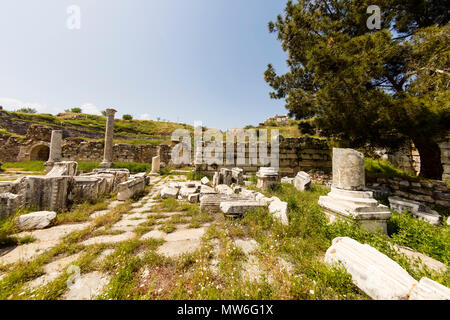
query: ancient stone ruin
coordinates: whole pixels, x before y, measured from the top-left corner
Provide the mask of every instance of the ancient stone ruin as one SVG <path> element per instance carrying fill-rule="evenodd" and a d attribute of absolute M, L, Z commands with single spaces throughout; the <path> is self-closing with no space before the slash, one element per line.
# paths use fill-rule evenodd
<path fill-rule="evenodd" d="M 105 168 L 111 168 L 113 165 L 113 145 L 114 123 L 114 116 L 117 111 L 113 109 L 107 109 L 106 112 L 107 119 L 105 136 L 104 153 L 104 157 L 102 163 L 98 166 Z"/>
<path fill-rule="evenodd" d="M 333 222 L 337 219 L 351 219 L 358 220 L 362 226 L 371 231 L 381 230 L 387 234 L 387 220 L 391 217 L 391 213 L 388 207 L 380 204 L 373 197 L 373 192 L 365 190 L 365 182 L 364 155 L 356 150 L 348 149 L 333 148 L 333 183 L 331 187 L 331 192 L 326 196 L 321 196 L 319 200 L 319 205 L 324 208 L 325 213 Z"/>

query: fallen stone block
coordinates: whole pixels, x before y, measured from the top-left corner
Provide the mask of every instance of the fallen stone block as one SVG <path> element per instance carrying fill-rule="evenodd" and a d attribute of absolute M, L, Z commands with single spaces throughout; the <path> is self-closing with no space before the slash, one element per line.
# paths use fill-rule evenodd
<path fill-rule="evenodd" d="M 201 179 L 201 183 L 202 185 L 211 186 L 211 181 L 207 178 L 209 177 L 204 176 L 206 177 L 204 177 Z"/>
<path fill-rule="evenodd" d="M 40 211 L 22 215 L 16 218 L 15 222 L 18 228 L 22 231 L 41 229 L 51 226 L 56 220 L 57 215 L 56 212 L 50 211 Z"/>
<path fill-rule="evenodd" d="M 66 208 L 68 199 L 69 191 L 75 177 L 65 176 L 58 177 L 42 176 L 27 176 L 22 178 L 18 184 L 18 192 L 24 205 L 43 210 L 57 211 L 60 209 Z"/>
<path fill-rule="evenodd" d="M 77 166 L 78 166 L 77 162 L 73 161 L 64 161 L 62 162 L 54 162 L 51 169 L 47 174 L 46 176 L 56 177 L 61 176 L 75 176 L 77 171 Z"/>
<path fill-rule="evenodd" d="M 198 203 L 200 198 L 200 194 L 199 193 L 195 193 L 193 194 L 189 194 L 188 197 L 188 201 L 191 203 Z"/>
<path fill-rule="evenodd" d="M 133 197 L 135 195 L 144 192 L 145 188 L 145 177 L 143 176 L 134 176 L 132 179 L 125 182 L 119 184 L 117 190 L 118 190 L 117 199 L 117 200 L 122 201 L 128 200 L 129 199 Z"/>
<path fill-rule="evenodd" d="M 220 207 L 220 203 L 225 201 L 244 200 L 248 200 L 248 199 L 239 195 L 230 195 L 215 193 L 217 194 L 211 194 L 205 195 L 200 197 L 200 206 L 201 210 L 212 213 L 219 212 L 221 211 Z"/>
<path fill-rule="evenodd" d="M 274 199 L 271 200 L 269 206 L 269 211 L 274 217 L 275 218 L 281 222 L 282 224 L 287 225 L 289 224 L 288 215 L 288 206 L 287 202 L 283 202 L 278 198 Z"/>
<path fill-rule="evenodd" d="M 360 243 L 353 239 L 346 237 L 340 237 L 333 239 L 332 244 L 325 254 L 325 263 L 332 265 L 342 265 L 351 274 L 353 283 L 373 299 L 380 300 L 401 300 L 408 299 L 412 289 L 419 283 L 414 279 L 402 267 L 388 257 L 369 245 Z"/>
<path fill-rule="evenodd" d="M 198 193 L 199 189 L 194 184 L 194 187 L 184 187 L 180 188 L 179 193 L 179 195 L 183 198 L 188 198 L 189 195 L 193 194 Z"/>
<path fill-rule="evenodd" d="M 160 194 L 162 199 L 172 198 L 177 199 L 178 194 L 179 190 L 177 188 L 165 187 L 161 190 Z"/>
<path fill-rule="evenodd" d="M 76 201 L 82 202 L 88 200 L 95 201 L 99 196 L 100 185 L 104 178 L 99 177 L 95 176 L 77 176 L 73 178 L 73 186 L 70 194 L 70 198 Z M 103 189 L 107 188 L 103 185 Z"/>
<path fill-rule="evenodd" d="M 294 179 L 296 178 L 283 177 L 280 182 L 286 184 L 292 184 L 294 183 Z"/>
<path fill-rule="evenodd" d="M 420 280 L 418 284 L 412 291 L 409 300 L 450 300 L 450 289 L 428 278 L 425 277 Z"/>
<path fill-rule="evenodd" d="M 233 190 L 227 185 L 223 184 L 216 186 L 216 191 L 219 193 L 229 195 L 234 194 Z"/>
<path fill-rule="evenodd" d="M 119 184 L 128 180 L 130 176 L 130 173 L 128 169 L 122 168 L 112 169 L 114 168 L 107 168 L 103 169 L 95 169 L 88 175 L 94 175 L 106 173 L 107 174 L 113 174 L 115 178 L 114 179 L 114 191 L 118 191 L 116 189 Z"/>
<path fill-rule="evenodd" d="M 250 210 L 262 208 L 266 207 L 265 206 L 256 201 L 248 200 L 239 200 L 235 201 L 224 201 L 220 203 L 220 208 L 223 213 L 228 216 L 241 216 L 245 214 Z"/>
<path fill-rule="evenodd" d="M 22 201 L 19 195 L 14 194 L 7 192 L 9 193 L 1 193 L 0 196 L 0 219 L 4 219 L 15 214 L 20 206 Z"/>
<path fill-rule="evenodd" d="M 403 213 L 405 210 L 411 212 L 413 216 L 417 218 L 427 222 L 433 225 L 439 225 L 442 219 L 442 217 L 436 212 L 420 202 L 402 198 L 397 196 L 393 196 L 388 198 L 391 209 L 399 213 Z"/>
<path fill-rule="evenodd" d="M 257 173 L 256 175 L 257 179 L 257 183 L 256 187 L 261 189 L 264 190 L 268 190 L 271 186 L 276 184 L 278 181 L 278 169 L 273 167 L 261 167 Z"/>
<path fill-rule="evenodd" d="M 242 185 L 243 183 L 243 169 L 241 168 L 234 168 L 231 170 L 232 174 L 232 183 L 236 183 L 238 185 Z"/>
<path fill-rule="evenodd" d="M 417 270 L 423 270 L 424 267 L 441 273 L 447 271 L 447 268 L 445 264 L 426 255 L 422 253 L 415 251 L 411 248 L 397 245 L 393 244 L 392 248 L 401 254 L 405 255 L 412 263 L 412 267 Z"/>
<path fill-rule="evenodd" d="M 310 189 L 311 183 L 311 179 L 310 175 L 305 172 L 301 171 L 300 172 L 299 171 L 294 179 L 294 185 L 297 190 L 302 192 L 306 190 Z"/>

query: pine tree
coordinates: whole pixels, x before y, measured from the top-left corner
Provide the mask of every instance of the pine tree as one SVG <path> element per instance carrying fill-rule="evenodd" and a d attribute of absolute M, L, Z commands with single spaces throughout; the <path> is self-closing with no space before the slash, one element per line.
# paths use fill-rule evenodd
<path fill-rule="evenodd" d="M 269 31 L 275 33 L 288 55 L 287 65 L 290 71 L 280 76 L 270 64 L 265 73 L 265 79 L 274 90 L 270 97 L 277 99 L 285 99 L 290 115 L 300 119 L 314 118 L 314 122 L 324 134 L 337 140 L 345 147 L 385 147 L 393 149 L 406 141 L 413 141 L 421 157 L 421 175 L 430 178 L 441 179 L 443 170 L 440 160 L 440 150 L 436 141 L 450 133 L 450 111 L 448 95 L 449 73 L 449 32 L 447 8 L 444 1 L 418 0 L 403 1 L 397 0 L 301 0 L 295 4 L 289 0 L 283 15 L 279 15 L 277 21 L 269 23 Z M 369 30 L 366 23 L 369 16 L 366 9 L 371 5 L 377 5 L 381 10 L 381 29 Z"/>

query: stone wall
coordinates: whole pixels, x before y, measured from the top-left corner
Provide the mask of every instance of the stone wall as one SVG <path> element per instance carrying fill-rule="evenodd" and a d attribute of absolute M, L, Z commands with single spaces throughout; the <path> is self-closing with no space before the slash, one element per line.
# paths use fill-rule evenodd
<path fill-rule="evenodd" d="M 279 172 L 280 176 L 294 177 L 300 171 L 308 171 L 314 169 L 330 172 L 332 167 L 331 162 L 331 151 L 326 140 L 308 137 L 292 138 L 285 138 L 280 136 L 279 155 L 279 163 L 280 167 Z M 249 155 L 249 144 L 245 143 L 245 149 L 246 165 L 240 165 L 235 164 L 231 165 L 226 165 L 226 143 L 223 144 L 224 156 L 223 165 L 210 165 L 203 163 L 197 166 L 197 171 L 201 172 L 208 175 L 213 175 L 219 168 L 228 168 L 239 167 L 243 169 L 245 174 L 255 174 L 262 165 L 256 164 L 250 164 Z M 270 145 L 269 144 L 267 153 L 270 158 L 271 152 Z M 234 148 L 236 155 L 237 149 L 236 142 Z"/>
<path fill-rule="evenodd" d="M 403 147 L 399 148 L 396 152 L 390 153 L 383 153 L 385 154 L 381 157 L 391 162 L 394 166 L 401 169 L 407 173 L 413 175 L 418 175 L 420 171 L 420 156 L 418 151 L 412 143 L 406 143 Z"/>
<path fill-rule="evenodd" d="M 143 145 L 121 144 L 115 144 L 113 147 L 113 162 L 127 162 L 150 163 L 152 162 L 152 158 L 158 154 L 158 148 L 160 151 L 161 161 L 167 164 L 169 162 L 171 154 L 170 153 L 171 147 L 168 145 L 161 145 L 157 146 L 149 144 Z M 62 148 L 62 154 L 63 160 L 80 161 L 101 161 L 103 158 L 103 142 L 86 141 L 79 138 L 69 138 L 64 140 Z"/>
<path fill-rule="evenodd" d="M 426 203 L 428 205 L 433 205 L 440 208 L 446 209 L 450 209 L 450 191 L 445 182 L 439 181 L 423 181 L 409 180 L 395 177 L 393 178 L 377 178 L 367 179 L 366 184 L 368 188 L 373 188 L 380 191 L 378 193 L 385 196 L 393 195 L 412 200 Z"/>
<path fill-rule="evenodd" d="M 440 142 L 439 144 L 441 151 L 441 162 L 443 166 L 443 176 L 442 180 L 449 181 L 450 181 L 450 137 L 449 137 L 445 140 Z"/>

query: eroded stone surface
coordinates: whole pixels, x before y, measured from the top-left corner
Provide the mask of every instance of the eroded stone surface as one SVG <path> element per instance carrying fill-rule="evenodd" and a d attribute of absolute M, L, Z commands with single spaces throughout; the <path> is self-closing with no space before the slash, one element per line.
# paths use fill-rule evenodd
<path fill-rule="evenodd" d="M 200 248 L 201 242 L 200 240 L 183 240 L 179 241 L 170 241 L 166 242 L 159 247 L 158 246 L 157 253 L 164 255 L 168 257 L 175 257 L 179 256 L 183 254 L 191 253 Z"/>
<path fill-rule="evenodd" d="M 352 149 L 342 148 L 333 148 L 332 170 L 333 174 L 333 186 L 340 189 L 349 190 L 364 190 L 365 184 L 364 155 L 360 152 Z"/>
<path fill-rule="evenodd" d="M 101 294 L 105 287 L 109 282 L 109 277 L 106 275 L 96 271 L 90 273 L 81 275 L 79 278 L 75 278 L 74 282 L 63 295 L 61 299 L 64 300 L 91 300 L 100 294 Z"/>
<path fill-rule="evenodd" d="M 115 235 L 107 235 L 95 237 L 86 240 L 81 243 L 81 244 L 86 246 L 94 244 L 112 243 L 116 243 L 126 241 L 131 239 L 136 235 L 132 232 L 126 232 L 121 234 Z"/>
<path fill-rule="evenodd" d="M 54 280 L 64 272 L 65 268 L 71 264 L 81 256 L 81 252 L 73 255 L 58 259 L 52 262 L 47 264 L 43 267 L 45 274 L 35 279 L 27 285 L 31 288 L 36 288 L 47 284 Z"/>
<path fill-rule="evenodd" d="M 425 277 L 420 280 L 418 285 L 413 289 L 409 300 L 450 300 L 450 289 L 428 278 Z"/>
<path fill-rule="evenodd" d="M 195 229 L 185 229 L 177 230 L 167 235 L 165 239 L 166 241 L 170 241 L 191 240 L 199 240 L 204 234 L 206 230 L 205 228 L 199 228 Z"/>
<path fill-rule="evenodd" d="M 56 218 L 56 212 L 52 211 L 38 211 L 40 212 L 35 212 L 19 216 L 16 220 L 16 224 L 20 230 L 28 230 L 43 229 L 49 226 L 55 222 Z"/>
<path fill-rule="evenodd" d="M 352 280 L 356 285 L 373 299 L 380 300 L 402 300 L 408 298 L 412 289 L 419 283 L 414 279 L 408 273 L 395 262 L 374 248 L 366 244 L 362 244 L 348 237 L 333 238 L 333 244 L 327 251 L 325 257 L 325 263 L 332 265 L 341 263 L 352 276 Z"/>
<path fill-rule="evenodd" d="M 158 230 L 153 230 L 145 234 L 141 237 L 141 240 L 156 239 L 160 240 L 164 240 L 165 239 L 167 234 L 165 232 Z"/>

